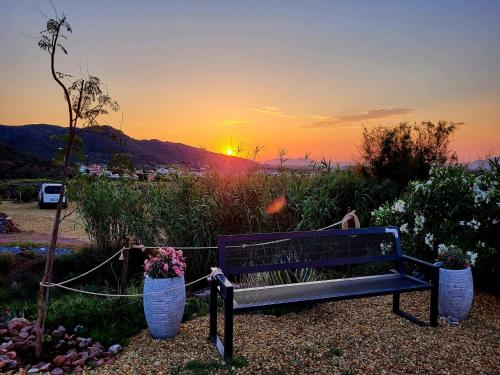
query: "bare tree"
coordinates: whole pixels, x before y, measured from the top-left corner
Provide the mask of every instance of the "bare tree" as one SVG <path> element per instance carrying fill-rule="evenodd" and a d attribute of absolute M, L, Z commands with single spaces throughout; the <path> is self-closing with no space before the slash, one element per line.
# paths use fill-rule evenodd
<path fill-rule="evenodd" d="M 89 75 L 73 80 L 73 76 L 56 71 L 55 63 L 56 52 L 61 51 L 67 55 L 67 51 L 61 41 L 67 39 L 66 33 L 71 33 L 72 29 L 64 14 L 59 16 L 54 8 L 55 17 L 48 19 L 46 29 L 41 32 L 38 46 L 50 55 L 50 72 L 54 80 L 62 89 L 67 107 L 68 115 L 68 133 L 63 160 L 63 173 L 62 184 L 50 244 L 47 252 L 44 272 L 38 295 L 35 354 L 39 358 L 42 351 L 42 346 L 49 292 L 47 284 L 51 283 L 52 278 L 54 254 L 57 243 L 63 203 L 63 198 L 70 171 L 70 160 L 76 137 L 76 130 L 78 126 L 87 127 L 98 125 L 97 119 L 100 115 L 107 114 L 109 109 L 115 111 L 119 108 L 117 102 L 113 101 L 109 95 L 104 92 L 100 79 L 95 76 Z"/>

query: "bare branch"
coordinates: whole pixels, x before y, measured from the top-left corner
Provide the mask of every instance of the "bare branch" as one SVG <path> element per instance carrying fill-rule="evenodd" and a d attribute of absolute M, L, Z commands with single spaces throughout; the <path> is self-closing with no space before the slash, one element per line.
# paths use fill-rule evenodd
<path fill-rule="evenodd" d="M 48 19 L 50 19 L 50 17 L 49 17 L 44 13 L 34 4 L 31 5 L 42 15 Z"/>
<path fill-rule="evenodd" d="M 74 209 L 68 213 L 66 213 L 61 219 L 60 217 L 59 223 L 60 223 L 64 220 L 70 216 L 75 212 L 76 212 L 77 209 L 76 208 Z"/>

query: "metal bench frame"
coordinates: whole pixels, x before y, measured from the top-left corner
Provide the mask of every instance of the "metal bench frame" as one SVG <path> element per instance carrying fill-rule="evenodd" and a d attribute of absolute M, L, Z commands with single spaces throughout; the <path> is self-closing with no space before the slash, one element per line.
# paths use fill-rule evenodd
<path fill-rule="evenodd" d="M 399 230 L 395 227 L 371 228 L 321 231 L 267 233 L 235 235 L 221 235 L 217 237 L 219 254 L 218 253 L 219 266 L 223 272 L 216 275 L 210 283 L 210 338 L 221 356 L 227 361 L 233 357 L 233 322 L 234 314 L 254 310 L 260 310 L 273 307 L 305 304 L 313 302 L 324 302 L 336 300 L 351 299 L 393 294 L 393 313 L 405 318 L 418 325 L 436 327 L 438 322 L 439 267 L 428 262 L 402 254 Z M 428 285 L 420 288 L 403 289 L 399 288 L 368 291 L 362 294 L 344 294 L 330 297 L 314 298 L 300 301 L 271 303 L 264 305 L 244 307 L 239 309 L 234 307 L 234 286 L 226 276 L 255 272 L 262 272 L 303 268 L 327 267 L 331 266 L 368 263 L 375 262 L 394 262 L 395 268 L 394 272 L 405 275 L 405 263 L 412 263 L 425 272 L 429 280 Z M 323 236 L 350 235 L 376 234 L 377 233 L 392 233 L 396 244 L 396 255 L 369 256 L 352 258 L 337 258 L 307 261 L 298 263 L 288 263 L 230 267 L 226 267 L 226 243 L 233 241 L 266 241 Z M 412 315 L 400 309 L 400 294 L 427 289 L 431 289 L 429 323 L 424 322 Z M 217 300 L 219 294 L 222 298 L 224 303 L 224 336 L 223 341 L 217 333 Z"/>

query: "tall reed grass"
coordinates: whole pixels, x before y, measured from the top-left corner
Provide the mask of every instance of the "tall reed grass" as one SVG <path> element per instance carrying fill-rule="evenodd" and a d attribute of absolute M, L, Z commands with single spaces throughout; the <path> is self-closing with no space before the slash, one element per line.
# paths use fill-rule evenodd
<path fill-rule="evenodd" d="M 285 171 L 277 175 L 262 174 L 257 172 L 230 176 L 211 171 L 200 177 L 181 170 L 155 182 L 112 181 L 102 178 L 95 179 L 81 178 L 74 181 L 70 189 L 70 197 L 77 202 L 78 212 L 91 238 L 101 250 L 116 249 L 122 246 L 129 236 L 134 242 L 146 245 L 195 246 L 216 246 L 216 234 L 311 230 L 326 226 L 342 218 L 349 207 L 356 210 L 363 226 L 369 225 L 371 211 L 387 201 L 394 199 L 397 193 L 396 186 L 391 181 L 366 178 L 352 169 L 342 170 L 327 168 L 318 168 L 312 173 Z M 209 264 L 215 264 L 215 251 L 199 250 L 186 253 L 192 274 L 205 273 Z M 286 204 L 277 213 L 269 214 L 266 209 L 278 197 L 285 197 Z"/>

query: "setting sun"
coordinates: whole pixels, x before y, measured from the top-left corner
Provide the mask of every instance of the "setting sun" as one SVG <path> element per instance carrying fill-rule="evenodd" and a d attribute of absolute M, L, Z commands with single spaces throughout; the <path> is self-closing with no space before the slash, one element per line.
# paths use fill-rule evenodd
<path fill-rule="evenodd" d="M 231 148 L 227 148 L 226 151 L 226 153 L 228 156 L 232 156 L 233 154 L 233 150 Z"/>

